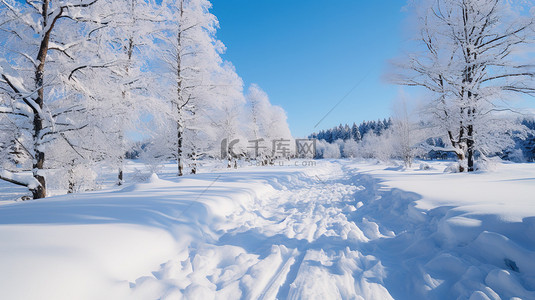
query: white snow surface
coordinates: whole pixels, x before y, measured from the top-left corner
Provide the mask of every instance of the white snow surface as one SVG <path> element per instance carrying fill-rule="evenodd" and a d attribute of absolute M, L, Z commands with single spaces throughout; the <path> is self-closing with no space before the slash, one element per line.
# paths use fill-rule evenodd
<path fill-rule="evenodd" d="M 300 167 L 286 161 L 291 166 L 243 167 L 236 170 L 203 168 L 201 174 L 179 178 L 173 176 L 174 166 L 168 165 L 160 175 L 153 174 L 144 182 L 96 192 L 52 197 L 39 201 L 7 202 L 0 206 L 0 298 L 5 299 L 512 299 L 535 299 L 535 164 L 501 164 L 492 172 L 468 174 L 447 174 L 445 162 L 425 162 L 431 167 L 427 170 L 397 168 L 367 161 L 333 160 L 318 162 L 316 166 Z M 2 182 L 0 193 L 10 188 Z"/>

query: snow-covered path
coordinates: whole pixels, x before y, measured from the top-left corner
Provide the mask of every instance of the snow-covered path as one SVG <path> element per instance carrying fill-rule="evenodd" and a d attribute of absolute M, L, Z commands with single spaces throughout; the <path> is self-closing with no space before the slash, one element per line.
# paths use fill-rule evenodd
<path fill-rule="evenodd" d="M 350 217 L 356 211 L 355 192 L 366 189 L 362 186 L 356 186 L 342 169 L 337 165 L 327 174 L 309 176 L 283 176 L 276 178 L 272 184 L 275 188 L 258 197 L 241 210 L 231 215 L 222 223 L 225 233 L 218 238 L 189 249 L 178 258 L 163 264 L 161 269 L 151 276 L 138 279 L 132 287 L 136 296 L 142 297 L 159 292 L 158 297 L 173 296 L 172 292 L 190 298 L 209 299 L 213 298 L 226 299 L 236 298 L 249 299 L 356 299 L 391 299 L 390 295 L 383 285 L 385 271 L 379 260 L 371 255 L 365 255 L 359 250 L 361 244 L 384 236 L 376 223 L 365 220 L 357 225 Z"/>

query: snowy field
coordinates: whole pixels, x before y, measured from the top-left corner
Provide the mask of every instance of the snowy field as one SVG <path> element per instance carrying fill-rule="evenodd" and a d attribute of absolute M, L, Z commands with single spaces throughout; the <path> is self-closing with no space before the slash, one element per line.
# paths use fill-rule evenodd
<path fill-rule="evenodd" d="M 535 164 L 500 164 L 491 172 L 467 174 L 442 173 L 448 163 L 433 162 L 421 170 L 418 163 L 411 171 L 365 161 L 333 160 L 317 162 L 317 166 L 295 166 L 294 162 L 285 162 L 289 166 L 256 167 L 244 165 L 237 170 L 217 166 L 203 167 L 200 174 L 177 179 L 173 176 L 176 166 L 168 165 L 159 173 L 142 182 L 95 192 L 53 197 L 42 200 L 21 202 L 11 201 L 22 191 L 0 182 L 0 299 L 403 299 L 535 299 Z M 130 162 L 126 179 L 142 178 L 137 170 L 143 165 Z"/>

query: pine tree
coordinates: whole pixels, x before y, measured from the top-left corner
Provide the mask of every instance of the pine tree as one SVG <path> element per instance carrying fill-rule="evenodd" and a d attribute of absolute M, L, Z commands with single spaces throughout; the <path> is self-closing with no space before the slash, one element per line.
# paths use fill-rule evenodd
<path fill-rule="evenodd" d="M 351 129 L 351 135 L 353 140 L 357 142 L 358 142 L 362 139 L 359 128 L 358 127 L 354 122 L 353 125 Z"/>

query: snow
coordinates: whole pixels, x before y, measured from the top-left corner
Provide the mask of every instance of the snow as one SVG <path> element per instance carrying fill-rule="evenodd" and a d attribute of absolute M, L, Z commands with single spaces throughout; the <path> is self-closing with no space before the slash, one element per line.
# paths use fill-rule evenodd
<path fill-rule="evenodd" d="M 406 283 L 415 286 L 411 293 L 428 298 L 468 298 L 480 299 L 483 294 L 490 299 L 496 299 L 494 293 L 505 299 L 515 296 L 525 299 L 534 298 L 535 282 L 535 208 L 533 204 L 535 192 L 535 164 L 498 164 L 495 171 L 458 174 L 443 173 L 449 162 L 426 163 L 431 167 L 425 170 L 418 169 L 408 170 L 390 168 L 380 163 L 348 163 L 353 168 L 358 169 L 362 177 L 370 185 L 381 186 L 375 196 L 379 199 L 372 206 L 362 207 L 370 214 L 378 218 L 382 209 L 381 224 L 392 223 L 397 236 L 389 243 L 408 249 L 397 258 L 404 262 L 404 266 L 398 266 L 396 272 L 401 274 L 417 268 L 427 280 L 403 279 Z"/>
<path fill-rule="evenodd" d="M 22 94 L 29 94 L 29 92 L 25 87 L 23 81 L 24 80 L 20 77 L 16 77 L 6 74 L 1 74 L 6 77 L 13 86 Z"/>
<path fill-rule="evenodd" d="M 0 178 L 2 178 L 5 180 L 9 180 L 14 181 L 26 186 L 30 189 L 34 189 L 38 187 L 40 184 L 31 174 L 19 174 L 10 172 L 6 170 L 1 170 L 0 173 Z"/>
<path fill-rule="evenodd" d="M 535 164 L 499 164 L 495 171 L 472 174 L 444 173 L 447 162 L 418 162 L 411 170 L 368 161 L 333 160 L 318 162 L 315 167 L 278 166 L 264 167 L 242 166 L 236 170 L 212 165 L 203 167 L 200 174 L 176 179 L 176 165 L 167 164 L 161 173 L 148 175 L 146 181 L 104 191 L 51 197 L 44 200 L 0 204 L 0 289 L 5 299 L 273 299 L 484 299 L 535 298 L 535 207 L 532 203 L 535 192 Z M 8 190 L 3 183 L 0 190 Z M 430 168 L 419 168 L 424 163 Z"/>

